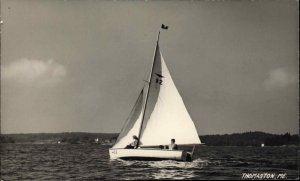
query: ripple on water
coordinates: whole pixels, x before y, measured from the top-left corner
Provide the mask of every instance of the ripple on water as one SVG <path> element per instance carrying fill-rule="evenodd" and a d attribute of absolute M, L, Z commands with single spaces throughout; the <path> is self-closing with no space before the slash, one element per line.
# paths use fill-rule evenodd
<path fill-rule="evenodd" d="M 268 148 L 242 147 L 201 147 L 195 150 L 195 159 L 191 162 L 181 162 L 165 160 L 166 161 L 121 161 L 123 160 L 110 161 L 108 153 L 108 146 L 92 145 L 57 145 L 5 144 L 1 146 L 1 175 L 3 180 L 95 180 L 105 180 L 120 179 L 124 180 L 141 179 L 240 179 L 243 172 L 251 172 L 262 173 L 266 172 L 277 173 L 287 173 L 289 179 L 298 178 L 298 161 L 297 148 L 281 147 Z"/>

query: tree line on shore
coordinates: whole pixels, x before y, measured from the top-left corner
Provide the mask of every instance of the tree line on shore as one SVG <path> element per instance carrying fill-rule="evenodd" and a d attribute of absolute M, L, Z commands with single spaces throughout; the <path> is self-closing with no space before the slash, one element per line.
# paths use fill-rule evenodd
<path fill-rule="evenodd" d="M 16 134 L 2 134 L 0 138 L 0 142 L 3 143 L 57 143 L 76 144 L 89 143 L 110 144 L 114 143 L 118 135 L 119 134 L 113 133 L 95 133 L 73 132 L 67 132 L 65 133 L 38 133 Z"/>
<path fill-rule="evenodd" d="M 116 133 L 90 133 L 72 132 L 70 133 L 39 133 L 17 134 L 1 134 L 0 143 L 54 143 L 79 144 L 90 144 L 94 143 L 105 144 L 112 144 L 116 141 L 118 134 Z M 290 133 L 280 134 L 272 134 L 261 132 L 248 132 L 244 133 L 239 133 L 219 135 L 208 135 L 200 136 L 201 141 L 206 145 L 211 146 L 260 146 L 264 143 L 264 146 L 271 146 L 294 145 L 298 145 L 298 135 L 291 135 Z"/>
<path fill-rule="evenodd" d="M 298 135 L 291 135 L 290 133 L 280 134 L 272 134 L 261 132 L 247 132 L 245 133 L 239 133 L 220 135 L 210 135 L 200 136 L 201 141 L 206 145 L 211 146 L 262 146 L 262 144 L 265 146 L 272 146 L 293 145 L 298 145 L 299 137 Z"/>

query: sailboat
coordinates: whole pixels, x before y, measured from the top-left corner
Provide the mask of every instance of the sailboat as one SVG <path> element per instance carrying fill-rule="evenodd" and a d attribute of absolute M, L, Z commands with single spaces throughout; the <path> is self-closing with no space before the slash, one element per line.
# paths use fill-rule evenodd
<path fill-rule="evenodd" d="M 113 159 L 136 160 L 168 160 L 191 161 L 195 146 L 201 144 L 196 128 L 174 83 L 165 62 L 159 47 L 159 41 L 160 31 L 159 31 L 152 65 L 149 77 L 141 91 L 135 104 L 113 147 L 109 149 L 110 158 Z M 125 147 L 132 142 L 132 135 L 138 135 L 139 141 L 136 149 L 126 149 Z M 169 145 L 171 139 L 175 139 L 179 149 L 175 150 L 164 149 L 161 145 Z M 194 146 L 193 151 L 189 152 L 184 150 L 180 150 L 181 145 Z"/>

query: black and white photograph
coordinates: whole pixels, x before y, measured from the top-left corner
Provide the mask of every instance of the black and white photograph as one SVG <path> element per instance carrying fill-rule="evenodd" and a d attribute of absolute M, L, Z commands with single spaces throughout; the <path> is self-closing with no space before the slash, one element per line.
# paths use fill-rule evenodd
<path fill-rule="evenodd" d="M 299 0 L 86 0 L 0 0 L 1 112 L 0 163 L 0 181 L 17 180 L 299 180 Z"/>

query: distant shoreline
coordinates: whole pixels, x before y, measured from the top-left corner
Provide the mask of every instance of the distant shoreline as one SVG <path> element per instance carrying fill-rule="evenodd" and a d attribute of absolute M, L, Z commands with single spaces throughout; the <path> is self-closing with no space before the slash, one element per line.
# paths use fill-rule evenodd
<path fill-rule="evenodd" d="M 20 143 L 43 144 L 94 144 L 109 145 L 113 145 L 117 139 L 119 133 L 99 133 L 77 132 L 64 132 L 60 133 L 30 133 L 8 134 L 1 134 L 0 143 Z M 261 132 L 255 132 L 235 133 L 231 134 L 213 135 L 205 135 L 199 136 L 202 142 L 207 146 L 254 146 L 258 147 L 263 146 L 288 146 L 292 145 L 297 146 L 299 141 L 299 136 L 296 134 L 292 135 L 288 133 L 282 134 L 273 134 Z"/>

